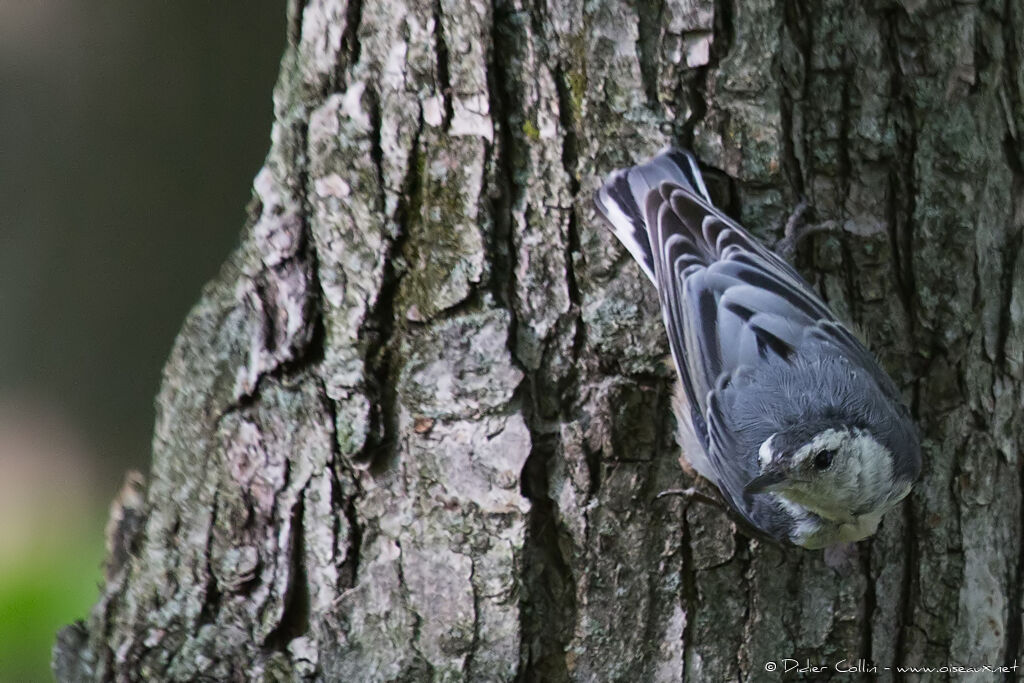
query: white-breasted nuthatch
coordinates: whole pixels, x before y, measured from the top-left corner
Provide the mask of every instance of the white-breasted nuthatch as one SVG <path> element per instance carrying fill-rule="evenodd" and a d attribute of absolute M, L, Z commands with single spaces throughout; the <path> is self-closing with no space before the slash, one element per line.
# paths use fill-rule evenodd
<path fill-rule="evenodd" d="M 882 515 L 905 497 L 922 469 L 916 429 L 895 385 L 860 341 L 838 321 L 808 283 L 788 264 L 714 206 L 692 153 L 670 148 L 644 164 L 614 172 L 594 197 L 598 208 L 657 289 L 679 382 L 673 404 L 682 454 L 698 473 L 715 484 L 730 507 L 757 531 L 779 542 L 814 548 L 861 540 L 875 533 Z"/>

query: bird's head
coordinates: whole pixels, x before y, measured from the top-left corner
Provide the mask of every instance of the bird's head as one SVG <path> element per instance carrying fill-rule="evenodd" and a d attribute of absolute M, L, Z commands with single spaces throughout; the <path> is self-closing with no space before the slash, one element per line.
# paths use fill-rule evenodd
<path fill-rule="evenodd" d="M 774 493 L 789 502 L 797 504 L 825 519 L 839 523 L 854 523 L 858 517 L 875 511 L 881 506 L 903 497 L 909 489 L 909 482 L 895 482 L 893 452 L 867 429 L 834 423 L 823 422 L 799 424 L 772 434 L 760 446 L 758 456 L 760 473 L 744 487 L 747 494 Z"/>

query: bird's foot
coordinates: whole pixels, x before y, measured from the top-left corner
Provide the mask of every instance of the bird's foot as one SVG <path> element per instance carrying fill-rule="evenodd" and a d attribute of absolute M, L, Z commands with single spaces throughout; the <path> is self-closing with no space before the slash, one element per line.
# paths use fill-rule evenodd
<path fill-rule="evenodd" d="M 802 199 L 789 216 L 784 227 L 784 236 L 774 245 L 774 251 L 785 260 L 791 261 L 797 247 L 803 240 L 812 235 L 821 232 L 828 232 L 837 230 L 839 226 L 835 221 L 830 220 L 817 223 L 810 223 L 805 220 L 805 215 L 809 207 L 807 199 Z"/>
<path fill-rule="evenodd" d="M 691 486 L 685 489 L 670 489 L 660 492 L 655 498 L 655 500 L 670 496 L 681 496 L 689 502 L 698 502 L 712 506 L 728 512 L 727 508 L 722 501 L 717 499 L 702 492 Z"/>

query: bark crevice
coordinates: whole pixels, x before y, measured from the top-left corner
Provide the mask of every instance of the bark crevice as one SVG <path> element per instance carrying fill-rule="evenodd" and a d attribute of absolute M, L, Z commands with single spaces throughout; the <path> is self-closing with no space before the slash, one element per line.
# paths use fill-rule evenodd
<path fill-rule="evenodd" d="M 264 646 L 270 650 L 284 652 L 291 641 L 309 632 L 310 628 L 310 590 L 305 563 L 305 536 L 308 531 L 304 528 L 305 506 L 305 489 L 298 492 L 294 506 L 290 513 L 290 527 L 287 570 L 288 575 L 282 609 L 277 625 L 267 636 L 264 641 Z"/>
<path fill-rule="evenodd" d="M 655 111 L 660 110 L 660 104 L 658 90 L 658 80 L 660 42 L 659 38 L 662 31 L 662 22 L 665 0 L 638 0 L 636 4 L 638 33 L 637 46 L 642 83 L 648 106 Z"/>

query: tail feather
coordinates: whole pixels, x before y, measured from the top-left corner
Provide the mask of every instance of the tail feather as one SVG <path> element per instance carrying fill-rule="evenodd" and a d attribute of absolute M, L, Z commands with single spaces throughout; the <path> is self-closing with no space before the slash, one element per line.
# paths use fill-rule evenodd
<path fill-rule="evenodd" d="M 595 202 L 599 210 L 610 223 L 616 236 L 639 263 L 651 282 L 655 281 L 653 256 L 647 226 L 646 206 L 648 194 L 665 183 L 682 186 L 712 203 L 695 158 L 690 152 L 676 148 L 667 148 L 649 161 L 640 165 L 615 171 L 595 195 Z"/>

